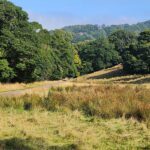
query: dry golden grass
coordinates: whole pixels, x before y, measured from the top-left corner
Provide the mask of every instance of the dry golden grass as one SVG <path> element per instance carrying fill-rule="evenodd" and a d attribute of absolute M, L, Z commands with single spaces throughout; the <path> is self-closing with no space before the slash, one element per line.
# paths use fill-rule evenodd
<path fill-rule="evenodd" d="M 118 149 L 122 150 L 131 149 L 149 149 L 149 139 L 150 133 L 148 128 L 144 124 L 132 119 L 128 120 L 123 119 L 116 119 L 104 120 L 96 118 L 86 117 L 79 111 L 53 112 L 43 111 L 39 110 L 29 111 L 7 110 L 0 110 L 1 115 L 0 120 L 0 149 L 5 150 L 59 150 L 111 150 Z"/>
<path fill-rule="evenodd" d="M 94 116 L 98 116 L 102 118 L 118 118 L 122 117 L 129 118 L 134 118 L 140 121 L 145 121 L 148 125 L 150 122 L 150 93 L 149 89 L 142 87 L 137 87 L 133 88 L 132 86 L 127 86 L 123 87 L 116 85 L 111 85 L 100 84 L 102 85 L 90 86 L 76 86 L 58 87 L 54 87 L 50 89 L 48 96 L 40 97 L 38 93 L 38 95 L 26 95 L 19 97 L 10 98 L 0 97 L 0 108 L 8 108 L 27 109 L 40 108 L 52 111 L 60 110 L 62 109 L 79 110 L 83 112 L 87 115 Z"/>
<path fill-rule="evenodd" d="M 80 77 L 75 80 L 76 82 L 80 82 L 95 83 L 101 84 L 108 83 L 126 84 L 136 85 L 141 84 L 147 86 L 149 89 L 150 87 L 150 75 L 127 75 L 123 72 L 122 65 L 117 65 L 117 66 L 110 68 L 99 71 L 86 75 Z"/>
<path fill-rule="evenodd" d="M 98 85 L 100 86 L 96 86 L 76 87 L 77 86 L 71 87 L 52 89 L 50 92 L 47 100 L 51 103 L 47 103 L 46 107 L 51 110 L 52 109 L 56 110 L 62 107 L 69 108 L 72 110 L 76 110 L 77 109 L 83 111 L 85 114 L 90 115 L 94 115 L 98 116 L 102 118 L 118 118 L 122 117 L 129 118 L 133 117 L 140 121 L 145 120 L 149 125 L 150 121 L 150 90 L 143 87 L 138 87 L 132 88 L 134 87 L 130 86 L 121 87 L 117 85 Z"/>
<path fill-rule="evenodd" d="M 111 68 L 101 70 L 90 74 L 84 75 L 78 78 L 80 80 L 81 78 L 81 80 L 85 79 L 83 80 L 88 79 L 97 79 L 101 78 L 101 75 L 104 79 L 106 76 L 104 75 L 108 75 L 107 74 L 111 76 L 109 77 L 111 77 L 115 74 L 111 73 L 116 71 L 116 75 L 115 73 L 116 76 L 121 76 L 122 74 L 122 65 L 118 65 L 116 66 L 115 66 Z"/>
<path fill-rule="evenodd" d="M 12 84 L 2 84 L 1 82 L 0 87 L 0 92 L 3 92 L 13 90 L 22 89 L 26 88 L 26 84 L 21 83 L 23 84 L 18 83 Z"/>

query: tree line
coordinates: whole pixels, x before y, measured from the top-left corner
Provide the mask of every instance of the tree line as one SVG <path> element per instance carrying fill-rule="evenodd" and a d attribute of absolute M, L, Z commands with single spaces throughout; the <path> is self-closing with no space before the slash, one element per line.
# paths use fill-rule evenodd
<path fill-rule="evenodd" d="M 102 36 L 96 39 L 89 41 L 85 41 L 76 43 L 72 43 L 73 36 L 72 33 L 63 30 L 59 30 L 49 31 L 43 28 L 39 23 L 35 22 L 29 22 L 28 18 L 28 14 L 19 7 L 10 2 L 6 0 L 1 0 L 0 3 L 0 82 L 30 82 L 44 80 L 55 80 L 62 79 L 66 77 L 72 78 L 79 76 L 80 74 L 84 74 L 96 71 L 102 69 L 106 68 L 122 63 L 124 67 L 124 70 L 128 73 L 150 73 L 150 30 L 142 32 L 138 36 L 134 33 L 121 30 L 114 32 L 107 37 Z"/>
<path fill-rule="evenodd" d="M 111 34 L 117 30 L 124 30 L 138 34 L 141 32 L 150 28 L 150 20 L 147 21 L 131 25 L 127 24 L 117 25 L 112 25 L 108 26 L 103 24 L 104 25 L 93 25 L 89 24 L 85 25 L 77 25 L 69 26 L 62 28 L 66 31 L 68 31 L 72 33 L 73 34 L 73 38 L 72 42 L 75 43 L 79 42 L 92 40 L 102 36 L 107 37 Z"/>
<path fill-rule="evenodd" d="M 0 82 L 29 82 L 39 80 L 61 79 L 65 77 L 76 77 L 78 74 L 77 66 L 80 65 L 80 60 L 77 52 L 71 42 L 72 36 L 71 34 L 62 30 L 56 30 L 50 32 L 42 28 L 40 24 L 36 22 L 28 22 L 28 14 L 19 7 L 16 6 L 10 2 L 5 0 L 1 0 L 0 3 Z"/>
<path fill-rule="evenodd" d="M 107 68 L 122 63 L 124 72 L 128 74 L 149 74 L 150 72 L 150 30 L 145 31 L 141 32 L 138 36 L 134 33 L 123 30 L 118 30 L 114 32 L 107 38 L 102 37 L 96 40 L 92 41 L 81 42 L 77 44 L 78 50 L 79 55 L 82 61 L 82 67 L 80 70 L 81 74 L 91 73 L 92 72 Z"/>

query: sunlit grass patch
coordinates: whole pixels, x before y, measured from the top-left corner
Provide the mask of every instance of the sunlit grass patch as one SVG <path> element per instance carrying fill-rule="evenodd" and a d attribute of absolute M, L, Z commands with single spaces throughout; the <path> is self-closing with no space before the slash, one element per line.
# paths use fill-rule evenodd
<path fill-rule="evenodd" d="M 0 147 L 6 150 L 12 149 L 13 150 L 19 149 L 28 150 L 52 149 L 65 150 L 76 150 L 111 149 L 136 149 L 149 148 L 149 130 L 144 123 L 140 123 L 133 119 L 127 120 L 122 118 L 120 119 L 112 119 L 106 120 L 95 117 L 89 117 L 85 116 L 79 111 L 71 111 L 53 112 L 37 110 L 31 111 L 20 111 L 12 109 L 12 110 L 0 110 L 0 116 L 1 114 L 0 123 Z"/>

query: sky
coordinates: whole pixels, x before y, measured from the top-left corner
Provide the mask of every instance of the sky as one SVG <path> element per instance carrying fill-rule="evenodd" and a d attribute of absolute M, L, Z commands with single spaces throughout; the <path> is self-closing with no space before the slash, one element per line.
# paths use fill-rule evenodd
<path fill-rule="evenodd" d="M 150 19 L 150 0 L 9 0 L 18 6 L 22 7 L 27 13 L 28 11 L 30 21 L 36 21 L 42 24 L 44 28 L 51 30 L 52 29 L 61 28 L 65 26 L 73 25 L 86 24 L 96 24 L 100 25 L 104 24 L 108 25 L 117 24 L 125 24 L 123 23 L 133 24 L 139 22 L 145 21 Z"/>

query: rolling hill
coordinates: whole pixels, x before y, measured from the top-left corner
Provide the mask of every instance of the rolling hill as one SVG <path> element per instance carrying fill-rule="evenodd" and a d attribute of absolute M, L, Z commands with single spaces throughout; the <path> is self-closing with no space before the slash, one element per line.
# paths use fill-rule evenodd
<path fill-rule="evenodd" d="M 101 36 L 107 36 L 111 34 L 113 32 L 117 30 L 121 29 L 137 33 L 137 34 L 145 30 L 150 29 L 150 20 L 144 22 L 142 22 L 135 24 L 131 25 L 127 24 L 117 25 L 112 25 L 108 26 L 104 25 L 89 25 L 91 24 L 85 25 L 77 25 L 69 26 L 62 28 L 66 31 L 68 31 L 72 33 L 73 35 L 73 43 L 75 43 L 83 41 L 96 39 Z"/>

